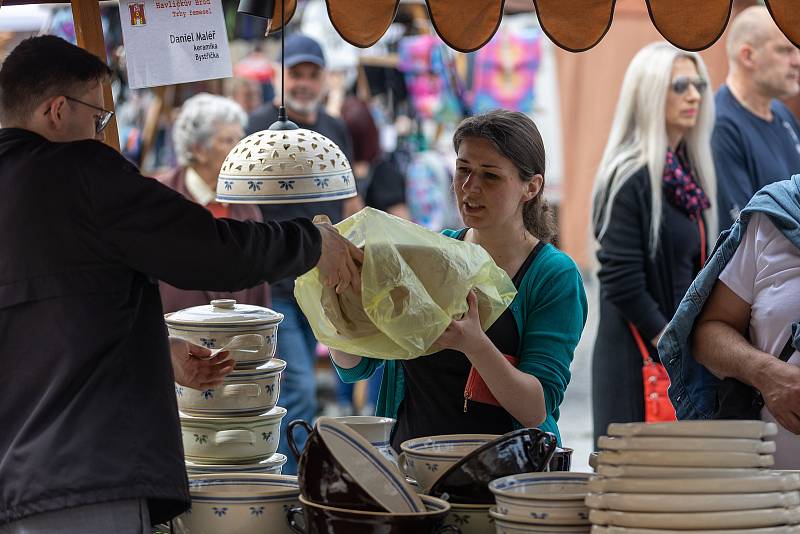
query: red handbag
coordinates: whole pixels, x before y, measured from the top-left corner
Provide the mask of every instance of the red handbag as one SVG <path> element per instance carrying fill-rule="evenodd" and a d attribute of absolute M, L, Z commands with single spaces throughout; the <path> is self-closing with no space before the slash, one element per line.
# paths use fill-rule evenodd
<path fill-rule="evenodd" d="M 676 421 L 676 414 L 667 392 L 670 382 L 669 377 L 663 365 L 655 362 L 650 356 L 644 341 L 638 331 L 632 323 L 627 322 L 639 350 L 643 358 L 642 376 L 643 376 L 645 412 L 645 423 Z"/>
<path fill-rule="evenodd" d="M 674 407 L 669 399 L 668 392 L 670 380 L 665 368 L 662 364 L 654 362 L 650 356 L 646 345 L 639 332 L 632 323 L 627 322 L 643 360 L 643 365 L 642 369 L 645 411 L 645 422 L 649 423 L 674 421 L 677 419 Z M 700 236 L 700 269 L 704 266 L 706 259 L 706 231 L 702 217 L 698 217 L 696 221 Z"/>
<path fill-rule="evenodd" d="M 467 412 L 468 402 L 473 401 L 496 406 L 500 405 L 474 366 L 472 366 L 468 377 L 464 391 L 464 412 Z M 519 361 L 518 357 L 502 354 L 516 368 Z"/>

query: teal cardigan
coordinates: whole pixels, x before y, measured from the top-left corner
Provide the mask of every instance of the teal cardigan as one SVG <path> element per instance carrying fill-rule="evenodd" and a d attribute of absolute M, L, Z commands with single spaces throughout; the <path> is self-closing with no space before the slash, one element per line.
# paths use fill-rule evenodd
<path fill-rule="evenodd" d="M 547 416 L 539 428 L 554 434 L 560 439 L 557 423 L 560 405 L 571 376 L 569 367 L 587 318 L 587 302 L 581 276 L 572 259 L 552 245 L 548 243 L 539 253 L 522 279 L 518 293 L 510 306 L 519 334 L 519 369 L 536 377 L 542 383 Z M 395 418 L 406 391 L 402 365 L 396 361 L 364 357 L 358 365 L 348 370 L 333 364 L 343 382 L 353 382 L 369 378 L 382 364 L 384 368 L 375 415 Z M 459 231 L 445 230 L 444 234 L 454 238 Z M 516 429 L 523 426 L 514 420 Z"/>

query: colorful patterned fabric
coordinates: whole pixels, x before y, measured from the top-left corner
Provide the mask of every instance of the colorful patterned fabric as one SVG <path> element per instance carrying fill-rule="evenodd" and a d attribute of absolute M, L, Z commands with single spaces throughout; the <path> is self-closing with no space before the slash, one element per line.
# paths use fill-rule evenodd
<path fill-rule="evenodd" d="M 536 83 L 542 56 L 542 32 L 537 29 L 521 29 L 515 30 L 505 29 L 498 32 L 492 40 L 475 54 L 472 69 L 472 90 L 471 105 L 473 113 L 479 113 L 498 108 L 517 110 L 529 114 L 533 112 L 536 95 Z"/>
<path fill-rule="evenodd" d="M 702 211 L 710 207 L 710 201 L 702 188 L 698 185 L 689 168 L 681 163 L 680 159 L 673 151 L 668 149 L 663 174 L 664 191 L 667 199 L 672 205 L 694 218 L 699 217 Z"/>

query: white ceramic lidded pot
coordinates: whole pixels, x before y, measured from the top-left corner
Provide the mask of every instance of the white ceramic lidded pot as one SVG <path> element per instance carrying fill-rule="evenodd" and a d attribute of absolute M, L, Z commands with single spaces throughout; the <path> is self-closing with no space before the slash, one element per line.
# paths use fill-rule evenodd
<path fill-rule="evenodd" d="M 281 421 L 287 412 L 285 408 L 277 406 L 268 412 L 260 415 L 240 417 L 195 417 L 185 414 L 180 415 L 183 443 L 186 459 L 195 464 L 251 464 L 260 462 L 270 457 L 277 451 L 280 434 Z"/>
<path fill-rule="evenodd" d="M 256 369 L 235 370 L 225 377 L 222 386 L 201 391 L 176 384 L 176 395 L 180 412 L 194 416 L 225 417 L 256 415 L 264 413 L 277 405 L 280 391 L 280 377 L 287 364 L 281 359 L 273 358 L 264 365 Z"/>
<path fill-rule="evenodd" d="M 283 315 L 267 308 L 251 305 L 239 304 L 233 299 L 211 300 L 209 305 L 192 307 L 165 315 L 165 321 L 170 335 L 213 350 L 228 350 L 236 363 L 235 369 L 249 369 L 257 367 L 269 361 L 274 355 L 276 350 L 278 325 L 283 319 Z"/>

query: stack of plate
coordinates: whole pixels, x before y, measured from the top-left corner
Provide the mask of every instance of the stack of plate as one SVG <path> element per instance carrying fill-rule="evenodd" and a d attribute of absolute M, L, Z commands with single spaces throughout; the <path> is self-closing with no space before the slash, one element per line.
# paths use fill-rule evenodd
<path fill-rule="evenodd" d="M 511 534 L 533 532 L 555 532 L 586 533 L 590 532 L 589 510 L 584 502 L 588 492 L 587 483 L 591 475 L 587 473 L 546 472 L 542 473 L 528 473 L 504 477 L 490 482 L 489 488 L 495 496 L 496 507 L 490 510 L 498 534 Z"/>
<path fill-rule="evenodd" d="M 598 439 L 597 475 L 588 482 L 589 493 L 586 499 L 594 534 L 666 534 L 680 531 L 728 533 L 797 533 L 800 520 L 800 475 L 773 472 L 768 469 L 773 463 L 774 442 L 764 440 L 778 432 L 775 424 L 758 421 L 683 421 L 657 424 L 634 423 L 609 425 L 608 435 Z"/>

